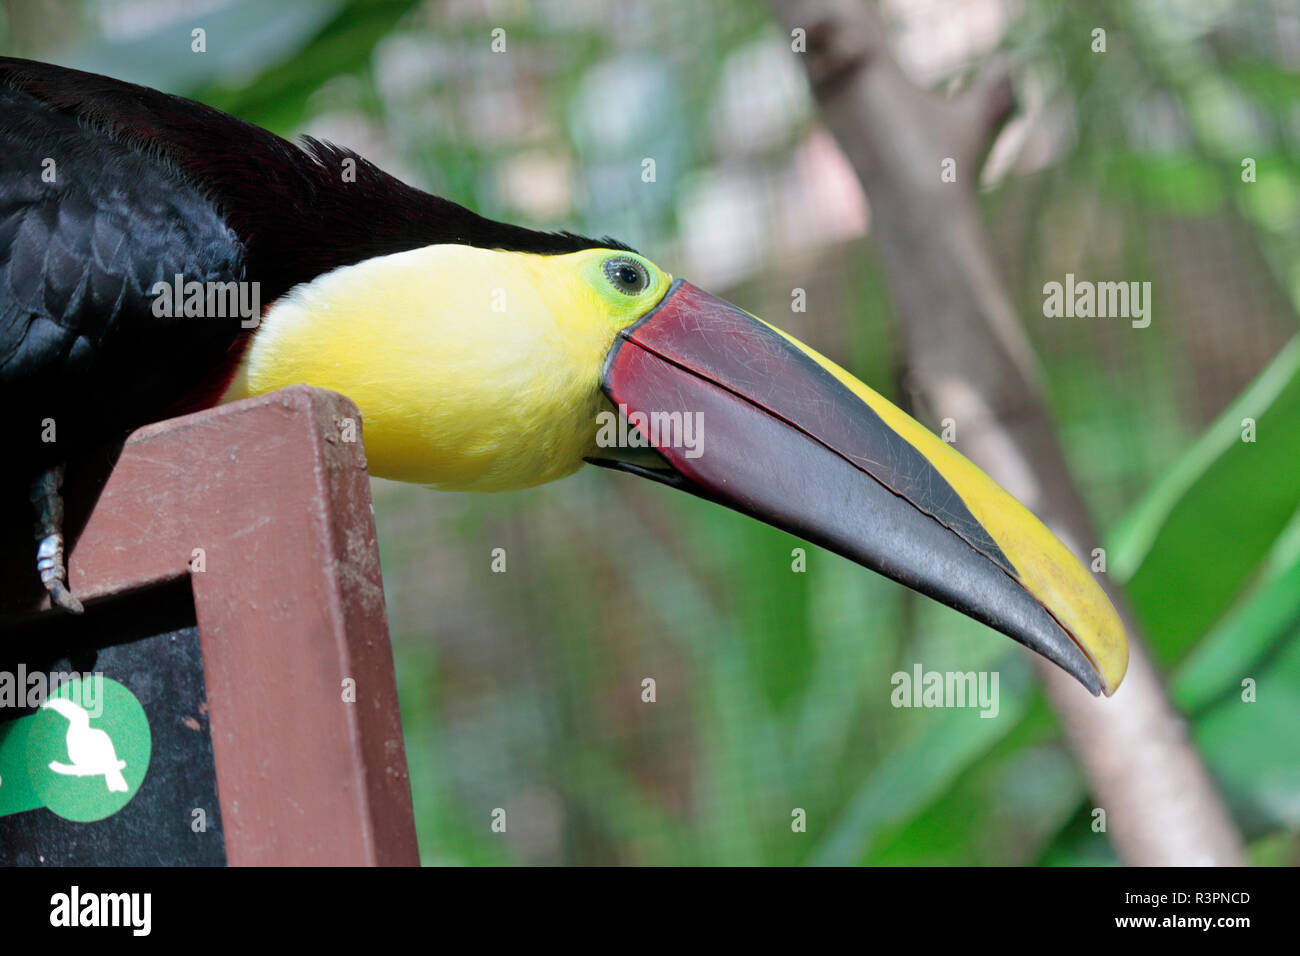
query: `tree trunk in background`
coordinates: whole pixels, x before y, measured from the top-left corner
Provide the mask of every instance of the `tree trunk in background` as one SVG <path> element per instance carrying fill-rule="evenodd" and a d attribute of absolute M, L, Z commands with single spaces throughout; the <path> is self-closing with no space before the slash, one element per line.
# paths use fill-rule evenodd
<path fill-rule="evenodd" d="M 1073 482 L 1043 395 L 1039 370 L 1027 337 L 995 267 L 981 227 L 975 195 L 980 167 L 991 141 L 1015 105 L 1006 77 L 976 83 L 965 97 L 946 102 L 913 85 L 890 54 L 883 24 L 874 7 L 859 0 L 776 0 L 777 14 L 789 30 L 806 30 L 807 52 L 801 56 L 825 120 L 856 170 L 871 204 L 872 235 L 882 255 L 922 417 L 953 417 L 959 424 L 960 450 L 1034 512 L 1083 560 L 1098 543 L 1082 497 Z M 1067 674 L 1035 655 L 1034 663 L 1086 774 L 1096 803 L 1106 811 L 1107 832 L 1121 860 L 1129 865 L 1238 865 L 1245 862 L 1240 836 L 1188 736 L 1186 723 L 1172 708 L 1133 617 L 1105 577 L 1101 580 L 1122 615 L 1130 637 L 1130 663 L 1124 684 L 1112 699 L 1094 699 Z M 940 181 L 941 162 L 955 159 L 957 182 Z"/>

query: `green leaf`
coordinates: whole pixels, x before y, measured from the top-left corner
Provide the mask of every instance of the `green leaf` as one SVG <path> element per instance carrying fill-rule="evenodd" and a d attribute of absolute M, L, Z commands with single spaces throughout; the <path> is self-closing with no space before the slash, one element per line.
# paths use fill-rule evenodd
<path fill-rule="evenodd" d="M 1105 192 L 1125 202 L 1138 202 L 1150 207 L 1192 216 L 1213 214 L 1222 203 L 1224 191 L 1215 169 L 1207 163 L 1192 157 L 1180 155 L 1151 155 L 1118 151 L 1098 161 L 1101 168 L 1100 182 Z"/>
<path fill-rule="evenodd" d="M 1209 705 L 1227 687 L 1236 689 L 1243 678 L 1250 677 L 1262 658 L 1300 632 L 1300 560 L 1296 560 L 1291 566 L 1264 583 L 1247 599 L 1242 602 L 1195 649 L 1178 670 L 1173 681 L 1173 696 L 1181 710 L 1195 712 Z"/>
<path fill-rule="evenodd" d="M 1249 837 L 1284 828 L 1300 828 L 1300 734 L 1296 734 L 1300 702 L 1300 622 L 1292 621 L 1287 641 L 1272 659 L 1261 661 L 1253 674 L 1255 700 L 1244 700 L 1241 690 L 1227 696 L 1196 720 L 1194 738 L 1221 787 L 1237 821 Z"/>
<path fill-rule="evenodd" d="M 419 5 L 418 0 L 351 0 L 309 34 L 294 54 L 271 61 L 259 75 L 238 78 L 222 77 L 223 81 L 202 89 L 195 96 L 204 102 L 284 135 L 291 135 L 307 119 L 309 98 L 329 80 L 340 76 L 369 70 L 374 49 L 381 39 L 390 34 L 408 12 Z"/>
<path fill-rule="evenodd" d="M 887 828 L 900 825 L 946 791 L 960 772 L 1015 727 L 1027 706 L 1032 687 L 1027 663 L 1021 654 L 1006 655 L 994 669 L 1000 673 L 1000 713 L 997 719 L 982 719 L 976 711 L 960 708 L 936 710 L 924 729 L 899 745 L 868 773 L 812 856 L 809 862 L 820 865 L 849 865 L 857 862 L 870 851 L 876 838 Z"/>
<path fill-rule="evenodd" d="M 874 865 L 903 866 L 926 865 L 1029 865 L 1040 856 L 1042 845 L 1072 821 L 1084 796 L 1084 780 L 1067 748 L 1037 727 L 1032 719 L 1022 719 L 1014 730 L 964 770 L 951 788 L 908 822 L 881 835 L 873 847 L 868 862 Z"/>
<path fill-rule="evenodd" d="M 1166 665 L 1178 659 L 1224 613 L 1251 578 L 1300 501 L 1300 339 L 1294 339 L 1116 527 L 1109 541 L 1111 573 L 1127 584 L 1127 594 L 1159 660 Z M 1242 441 L 1243 419 L 1254 419 L 1256 441 Z"/>

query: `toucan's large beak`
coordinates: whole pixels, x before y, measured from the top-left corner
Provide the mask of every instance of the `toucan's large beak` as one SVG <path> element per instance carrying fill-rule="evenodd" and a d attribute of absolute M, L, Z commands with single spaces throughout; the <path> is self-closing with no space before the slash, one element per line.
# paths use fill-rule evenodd
<path fill-rule="evenodd" d="M 619 334 L 603 372 L 603 391 L 659 455 L 601 454 L 594 462 L 639 473 L 733 508 L 834 551 L 986 623 L 1058 664 L 1094 692 L 1112 693 L 1125 675 L 1128 653 L 1125 631 L 1115 610 L 1093 578 L 1039 520 L 954 449 L 829 360 L 736 307 L 678 279 L 655 309 Z"/>

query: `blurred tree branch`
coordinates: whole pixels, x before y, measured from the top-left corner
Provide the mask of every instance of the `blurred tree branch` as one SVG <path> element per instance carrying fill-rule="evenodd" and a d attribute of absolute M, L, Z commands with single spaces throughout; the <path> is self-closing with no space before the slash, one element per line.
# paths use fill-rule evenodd
<path fill-rule="evenodd" d="M 1082 559 L 1098 541 L 1083 499 L 1070 473 L 1045 401 L 1038 365 L 1010 298 L 1002 284 L 981 227 L 975 193 L 984 156 L 1015 104 L 1005 65 L 994 62 L 961 97 L 944 101 L 912 83 L 892 56 L 882 20 L 873 5 L 856 0 L 775 0 L 776 13 L 788 30 L 805 29 L 808 51 L 802 56 L 824 119 L 854 166 L 871 203 L 872 231 L 889 280 L 919 408 L 939 416 L 961 414 L 961 451 L 1028 506 Z M 1126 682 L 1112 699 L 1095 700 L 1063 672 L 1035 656 L 1035 665 L 1086 773 L 1097 804 L 1106 809 L 1108 833 L 1122 861 L 1131 865 L 1241 865 L 1244 861 L 1241 838 L 1188 736 L 1185 721 L 1173 710 L 1135 622 L 1115 589 L 1102 579 L 1125 620 L 1132 652 Z M 945 158 L 955 160 L 957 182 L 942 182 L 939 171 Z"/>

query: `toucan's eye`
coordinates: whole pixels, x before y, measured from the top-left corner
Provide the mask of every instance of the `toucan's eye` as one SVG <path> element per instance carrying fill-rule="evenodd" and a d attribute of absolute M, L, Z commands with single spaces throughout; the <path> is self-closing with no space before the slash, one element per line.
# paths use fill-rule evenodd
<path fill-rule="evenodd" d="M 643 264 L 629 257 L 613 257 L 605 261 L 603 268 L 606 278 L 619 292 L 631 296 L 641 295 L 650 285 L 650 277 L 648 271 Z"/>

